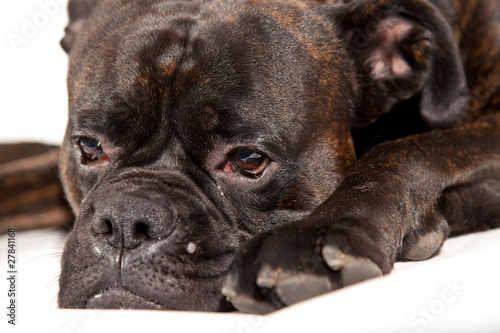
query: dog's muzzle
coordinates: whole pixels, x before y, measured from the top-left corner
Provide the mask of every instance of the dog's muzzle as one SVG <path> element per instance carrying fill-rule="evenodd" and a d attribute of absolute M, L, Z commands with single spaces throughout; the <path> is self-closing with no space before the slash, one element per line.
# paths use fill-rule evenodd
<path fill-rule="evenodd" d="M 218 201 L 216 188 L 212 193 L 206 188 L 200 188 L 192 177 L 180 172 L 139 172 L 135 171 L 121 173 L 106 181 L 102 181 L 92 190 L 83 203 L 81 213 L 67 242 L 62 264 L 60 304 L 64 307 L 123 308 L 193 309 L 215 311 L 228 306 L 221 293 L 221 285 L 236 250 L 247 237 L 235 227 L 234 219 L 224 209 L 224 203 Z"/>

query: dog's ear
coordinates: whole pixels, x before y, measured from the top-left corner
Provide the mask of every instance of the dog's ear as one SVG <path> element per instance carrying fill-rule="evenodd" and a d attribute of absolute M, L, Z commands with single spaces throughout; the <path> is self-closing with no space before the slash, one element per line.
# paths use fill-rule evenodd
<path fill-rule="evenodd" d="M 99 3 L 99 0 L 69 0 L 68 6 L 69 22 L 65 29 L 65 36 L 61 39 L 60 43 L 65 52 L 69 53 L 73 46 L 76 40 L 78 34 L 81 30 L 85 22 L 90 15 L 95 6 Z"/>
<path fill-rule="evenodd" d="M 431 128 L 447 128 L 455 125 L 463 119 L 468 101 L 468 92 L 464 70 L 458 47 L 450 25 L 436 7 L 426 0 L 399 1 L 391 0 L 364 0 L 350 2 L 336 7 L 332 12 L 333 18 L 337 22 L 348 45 L 348 51 L 356 66 L 360 89 L 360 98 L 354 127 L 361 127 L 374 121 L 387 112 L 398 102 L 416 96 L 420 98 L 420 113 L 427 126 Z"/>

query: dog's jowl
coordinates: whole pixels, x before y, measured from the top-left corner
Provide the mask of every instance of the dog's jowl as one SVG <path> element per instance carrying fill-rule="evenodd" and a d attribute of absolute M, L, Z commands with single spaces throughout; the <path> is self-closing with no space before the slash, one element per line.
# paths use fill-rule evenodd
<path fill-rule="evenodd" d="M 64 250 L 60 280 L 59 305 L 66 308 L 130 308 L 268 312 L 329 291 L 390 272 L 396 260 L 425 260 L 436 253 L 447 236 L 500 226 L 500 43 L 499 2 L 495 0 L 462 1 L 457 0 L 273 1 L 266 0 L 120 1 L 70 0 L 70 21 L 61 44 L 69 55 L 69 121 L 59 163 L 65 192 L 77 218 Z"/>

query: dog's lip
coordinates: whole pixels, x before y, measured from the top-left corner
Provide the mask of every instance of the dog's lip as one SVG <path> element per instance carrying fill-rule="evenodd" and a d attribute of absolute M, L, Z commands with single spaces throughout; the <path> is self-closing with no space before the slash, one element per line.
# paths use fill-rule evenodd
<path fill-rule="evenodd" d="M 137 295 L 123 288 L 112 288 L 101 292 L 100 292 L 90 297 L 87 301 L 86 308 L 91 309 L 146 309 L 163 310 L 168 309 L 152 301 Z"/>

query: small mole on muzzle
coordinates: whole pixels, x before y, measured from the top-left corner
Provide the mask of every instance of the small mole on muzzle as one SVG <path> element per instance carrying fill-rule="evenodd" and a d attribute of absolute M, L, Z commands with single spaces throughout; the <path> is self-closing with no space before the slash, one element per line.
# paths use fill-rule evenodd
<path fill-rule="evenodd" d="M 194 254 L 197 248 L 196 244 L 192 242 L 189 242 L 186 248 L 187 252 L 190 254 Z"/>

